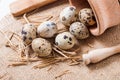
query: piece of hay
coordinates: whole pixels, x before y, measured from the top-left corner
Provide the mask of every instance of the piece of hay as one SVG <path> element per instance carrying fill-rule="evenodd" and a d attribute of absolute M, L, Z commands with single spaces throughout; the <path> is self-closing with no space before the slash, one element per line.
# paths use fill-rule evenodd
<path fill-rule="evenodd" d="M 8 61 L 17 62 L 27 62 L 27 59 L 21 58 L 23 59 L 17 59 L 16 60 L 14 59 Z M 29 58 L 29 62 L 34 62 L 41 61 L 41 59 L 35 58 Z"/>
<path fill-rule="evenodd" d="M 53 46 L 58 49 L 65 54 L 74 55 L 78 54 L 75 52 L 70 52 L 63 50 L 56 45 Z"/>
<path fill-rule="evenodd" d="M 14 35 L 14 34 L 13 32 L 9 39 L 11 41 Z M 10 47 L 9 42 L 7 41 L 5 46 L 8 47 Z"/>
<path fill-rule="evenodd" d="M 17 66 L 26 65 L 29 63 L 25 62 L 14 62 L 10 64 L 9 63 L 8 67 L 13 66 L 13 67 Z"/>
<path fill-rule="evenodd" d="M 88 43 L 87 45 L 92 48 L 94 48 L 94 46 L 92 44 Z"/>
<path fill-rule="evenodd" d="M 4 74 L 0 76 L 0 80 L 4 78 L 7 74 L 6 72 L 5 74 Z"/>
<path fill-rule="evenodd" d="M 51 66 L 46 70 L 49 71 L 54 67 Z"/>
<path fill-rule="evenodd" d="M 69 66 L 73 66 L 78 65 L 81 63 L 79 62 L 72 62 L 74 63 L 70 63 Z"/>
<path fill-rule="evenodd" d="M 68 58 L 68 56 L 63 53 L 55 48 L 54 46 L 53 49 L 55 51 L 66 58 Z"/>
<path fill-rule="evenodd" d="M 70 71 L 68 70 L 64 70 L 66 71 L 60 72 L 61 73 L 56 76 L 55 75 L 55 79 L 59 78 L 68 73 L 70 73 Z"/>
<path fill-rule="evenodd" d="M 40 68 L 44 68 L 50 65 L 54 64 L 58 62 L 60 62 L 60 60 L 55 60 L 47 62 L 40 64 L 34 66 L 33 68 L 37 69 L 36 68 L 42 69 Z"/>

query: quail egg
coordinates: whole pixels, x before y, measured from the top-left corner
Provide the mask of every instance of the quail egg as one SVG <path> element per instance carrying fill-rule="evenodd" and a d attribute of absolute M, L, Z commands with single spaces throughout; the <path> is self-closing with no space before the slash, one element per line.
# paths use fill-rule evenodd
<path fill-rule="evenodd" d="M 29 24 L 25 24 L 23 28 L 22 29 L 21 33 L 23 41 L 26 45 L 30 44 L 32 41 L 32 40 L 36 38 L 36 35 L 37 31 L 34 25 L 30 23 Z"/>
<path fill-rule="evenodd" d="M 71 23 L 75 21 L 76 21 L 77 18 L 76 9 L 74 6 L 70 6 L 65 8 L 61 11 L 60 16 L 60 21 L 66 26 L 70 26 Z"/>
<path fill-rule="evenodd" d="M 75 37 L 69 32 L 65 32 L 58 34 L 55 39 L 55 44 L 60 48 L 66 50 L 72 48 L 75 44 Z"/>
<path fill-rule="evenodd" d="M 41 23 L 39 27 L 38 25 L 37 31 L 38 35 L 44 38 L 50 38 L 54 36 L 57 32 L 57 26 L 54 22 L 50 21 L 46 21 L 46 22 Z"/>
<path fill-rule="evenodd" d="M 75 22 L 71 24 L 69 29 L 70 33 L 74 35 L 77 39 L 84 39 L 88 37 L 89 37 L 89 32 L 87 28 L 83 23 L 79 22 Z"/>
<path fill-rule="evenodd" d="M 45 39 L 41 38 L 37 38 L 33 40 L 32 43 L 32 48 L 35 53 L 38 53 L 36 54 L 40 57 L 44 57 L 50 55 L 52 51 L 52 47 L 50 43 L 50 42 Z"/>
<path fill-rule="evenodd" d="M 88 26 L 94 25 L 96 23 L 94 17 L 94 13 L 93 15 L 92 9 L 88 8 L 85 8 L 79 11 L 79 20 L 83 23 Z"/>

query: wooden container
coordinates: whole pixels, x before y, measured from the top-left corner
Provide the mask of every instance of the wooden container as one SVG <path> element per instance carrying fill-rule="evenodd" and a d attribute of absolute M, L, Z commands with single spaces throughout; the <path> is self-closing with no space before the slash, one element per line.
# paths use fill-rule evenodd
<path fill-rule="evenodd" d="M 94 13 L 96 19 L 97 25 L 90 28 L 90 31 L 93 35 L 98 36 L 102 34 L 102 32 L 103 34 L 105 30 L 109 28 L 119 24 L 120 22 L 120 4 L 119 0 L 69 0 L 70 4 L 77 7 L 77 11 L 78 11 L 83 8 L 91 7 Z"/>

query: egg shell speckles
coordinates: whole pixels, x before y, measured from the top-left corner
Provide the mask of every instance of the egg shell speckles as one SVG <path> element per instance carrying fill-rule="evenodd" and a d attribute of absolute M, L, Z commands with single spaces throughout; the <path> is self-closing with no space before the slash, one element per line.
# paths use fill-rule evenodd
<path fill-rule="evenodd" d="M 52 51 L 52 47 L 50 43 L 50 42 L 45 39 L 41 38 L 37 38 L 33 40 L 32 43 L 32 48 L 34 52 L 38 54 L 38 56 L 43 57 L 50 55 Z"/>
<path fill-rule="evenodd" d="M 36 38 L 36 33 L 37 31 L 34 25 L 30 24 L 25 24 L 23 28 L 22 29 L 21 33 L 22 37 L 24 43 L 28 45 L 29 44 L 33 41 L 32 40 Z"/>
<path fill-rule="evenodd" d="M 87 28 L 83 23 L 79 22 L 75 22 L 73 23 L 72 23 L 69 29 L 70 33 L 74 35 L 77 39 L 84 39 L 88 37 L 89 37 L 89 32 Z"/>
<path fill-rule="evenodd" d="M 69 6 L 65 8 L 61 11 L 60 16 L 60 21 L 66 26 L 70 26 L 71 23 L 75 21 L 76 21 L 77 17 L 76 8 L 73 6 Z"/>
<path fill-rule="evenodd" d="M 55 44 L 60 48 L 66 50 L 72 48 L 75 44 L 75 37 L 69 32 L 65 32 L 58 34 L 55 39 Z"/>
<path fill-rule="evenodd" d="M 79 20 L 83 23 L 88 26 L 94 25 L 96 23 L 94 19 L 94 15 L 92 11 L 93 10 L 89 8 L 85 8 L 79 11 Z"/>
<path fill-rule="evenodd" d="M 54 22 L 50 21 L 46 21 L 46 22 L 41 23 L 39 27 L 38 25 L 37 31 L 38 35 L 44 38 L 50 38 L 54 36 L 57 32 L 58 28 L 57 30 L 57 26 Z"/>

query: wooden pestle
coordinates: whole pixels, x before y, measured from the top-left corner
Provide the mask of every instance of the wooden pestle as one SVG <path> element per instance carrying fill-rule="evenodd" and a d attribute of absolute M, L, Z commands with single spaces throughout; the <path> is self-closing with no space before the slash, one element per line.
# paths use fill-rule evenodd
<path fill-rule="evenodd" d="M 120 52 L 120 43 L 119 45 L 107 48 L 105 48 L 93 50 L 89 52 L 87 53 L 89 54 L 83 54 L 82 56 L 83 60 L 85 63 L 87 65 L 91 63 L 95 63 L 99 62 L 104 59 L 115 54 Z"/>
<path fill-rule="evenodd" d="M 23 14 L 31 11 L 35 9 L 43 6 L 51 3 L 56 1 L 58 0 L 18 0 L 16 1 L 11 4 L 10 5 L 10 9 L 11 13 L 15 16 L 19 16 Z"/>

